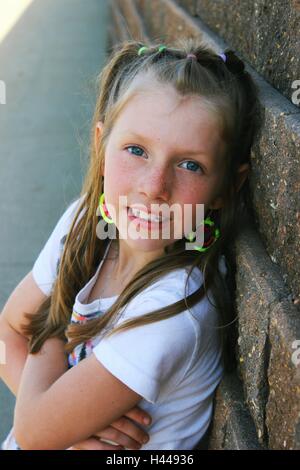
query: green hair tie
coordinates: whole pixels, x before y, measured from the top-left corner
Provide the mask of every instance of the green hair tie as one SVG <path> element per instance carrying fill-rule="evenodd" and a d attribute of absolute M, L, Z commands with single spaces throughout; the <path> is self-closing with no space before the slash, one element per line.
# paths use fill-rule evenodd
<path fill-rule="evenodd" d="M 139 48 L 138 53 L 139 56 L 143 54 L 148 48 L 147 46 L 143 46 Z M 161 52 L 166 49 L 166 46 L 162 45 L 160 47 L 159 45 L 158 52 Z"/>
<path fill-rule="evenodd" d="M 144 51 L 148 49 L 149 48 L 145 46 L 141 46 L 143 47 L 140 47 L 138 51 L 138 55 L 141 55 Z"/>

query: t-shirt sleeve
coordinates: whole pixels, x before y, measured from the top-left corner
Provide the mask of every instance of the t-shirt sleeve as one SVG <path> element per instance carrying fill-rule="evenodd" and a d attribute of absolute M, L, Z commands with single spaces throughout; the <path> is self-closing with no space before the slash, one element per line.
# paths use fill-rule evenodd
<path fill-rule="evenodd" d="M 51 234 L 34 263 L 32 270 L 32 274 L 35 281 L 44 294 L 48 296 L 51 294 L 52 288 L 58 272 L 58 264 L 68 232 L 78 207 L 83 199 L 79 198 L 70 205 L 68 207 L 58 221 Z"/>
<path fill-rule="evenodd" d="M 181 313 L 166 319 L 121 331 L 107 337 L 103 337 L 92 351 L 101 364 L 126 385 L 151 403 L 159 402 L 166 392 L 173 389 L 183 377 L 190 364 L 196 344 L 196 337 L 194 329 L 186 313 Z M 122 322 L 177 302 L 183 298 L 182 285 L 176 291 L 176 283 L 170 279 L 170 284 L 166 284 L 163 288 L 156 288 L 146 295 L 140 294 L 127 305 L 122 317 Z"/>

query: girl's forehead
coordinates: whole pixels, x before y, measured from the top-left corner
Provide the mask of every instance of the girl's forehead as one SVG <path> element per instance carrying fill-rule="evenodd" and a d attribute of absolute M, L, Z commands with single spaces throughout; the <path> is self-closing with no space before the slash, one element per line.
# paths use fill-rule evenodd
<path fill-rule="evenodd" d="M 148 141 L 153 140 L 153 144 L 158 143 L 163 144 L 167 142 L 169 146 L 179 147 L 193 151 L 214 152 L 220 138 L 220 122 L 213 108 L 208 101 L 197 95 L 181 96 L 171 87 L 143 89 L 134 94 L 121 111 L 113 127 L 112 132 L 116 138 L 128 137 L 133 134 L 137 136 L 145 137 Z"/>
<path fill-rule="evenodd" d="M 177 117 L 184 115 L 188 112 L 197 115 L 201 114 L 209 117 L 214 115 L 212 104 L 209 100 L 196 94 L 181 95 L 170 85 L 157 85 L 156 87 L 146 88 L 141 88 L 133 92 L 131 97 L 122 110 L 121 114 L 134 115 L 138 111 L 145 109 L 148 111 L 152 111 L 151 116 L 158 118 L 171 117 L 175 112 Z M 136 117 L 139 119 L 143 117 L 147 118 L 148 114 L 144 113 Z"/>

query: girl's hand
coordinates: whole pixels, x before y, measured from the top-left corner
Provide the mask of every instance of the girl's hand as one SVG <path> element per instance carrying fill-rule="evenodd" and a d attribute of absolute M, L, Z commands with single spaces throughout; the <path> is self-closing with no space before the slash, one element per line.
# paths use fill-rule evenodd
<path fill-rule="evenodd" d="M 135 421 L 145 426 L 144 419 L 149 417 L 151 423 L 151 417 L 143 410 L 136 406 L 119 419 L 103 430 L 87 439 L 76 444 L 67 450 L 124 450 L 124 448 L 132 450 L 138 450 L 145 443 L 144 438 L 147 438 L 146 443 L 149 439 L 148 434 L 139 427 L 132 421 Z M 101 438 L 107 440 L 112 441 L 120 445 L 115 445 L 104 442 L 100 440 Z"/>

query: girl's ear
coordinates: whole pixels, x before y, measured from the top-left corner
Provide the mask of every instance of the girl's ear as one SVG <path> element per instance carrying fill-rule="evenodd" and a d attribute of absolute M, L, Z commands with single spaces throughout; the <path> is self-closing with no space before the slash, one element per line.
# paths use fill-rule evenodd
<path fill-rule="evenodd" d="M 94 136 L 94 140 L 95 148 L 98 154 L 99 147 L 99 144 L 101 139 L 103 127 L 103 123 L 102 121 L 98 121 L 96 124 Z"/>
<path fill-rule="evenodd" d="M 250 164 L 246 163 L 239 166 L 238 173 L 236 181 L 236 192 L 238 192 L 241 188 L 245 181 L 250 171 Z"/>

